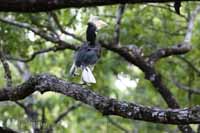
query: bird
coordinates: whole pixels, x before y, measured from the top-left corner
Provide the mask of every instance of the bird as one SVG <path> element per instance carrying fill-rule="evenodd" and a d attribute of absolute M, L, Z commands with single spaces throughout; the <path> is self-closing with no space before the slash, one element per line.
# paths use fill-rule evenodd
<path fill-rule="evenodd" d="M 76 73 L 77 68 L 81 68 L 82 72 L 82 76 L 81 78 L 84 83 L 96 83 L 96 80 L 92 72 L 93 69 L 95 64 L 97 63 L 100 58 L 101 52 L 101 45 L 97 42 L 96 41 L 96 36 L 97 31 L 101 29 L 106 26 L 107 26 L 107 22 L 106 24 L 103 20 L 101 20 L 96 16 L 91 16 L 89 20 L 87 25 L 86 36 L 86 42 L 84 42 L 81 46 L 75 53 L 73 62 L 72 66 L 70 70 L 70 76 L 74 76 L 78 75 Z"/>

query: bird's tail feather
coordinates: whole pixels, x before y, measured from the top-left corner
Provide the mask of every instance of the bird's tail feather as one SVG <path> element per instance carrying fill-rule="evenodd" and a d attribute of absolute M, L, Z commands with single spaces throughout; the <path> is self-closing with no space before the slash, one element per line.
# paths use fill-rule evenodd
<path fill-rule="evenodd" d="M 83 67 L 82 74 L 82 80 L 87 83 L 96 83 L 96 80 L 92 72 L 89 67 L 85 67 L 84 69 Z"/>
<path fill-rule="evenodd" d="M 74 76 L 75 75 L 76 67 L 75 63 L 74 62 L 70 69 L 69 74 L 70 76 Z"/>

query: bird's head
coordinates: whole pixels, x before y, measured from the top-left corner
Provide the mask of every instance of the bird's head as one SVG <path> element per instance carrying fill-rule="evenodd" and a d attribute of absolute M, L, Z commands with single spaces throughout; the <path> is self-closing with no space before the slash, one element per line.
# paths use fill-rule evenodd
<path fill-rule="evenodd" d="M 106 23 L 98 18 L 97 16 L 91 16 L 88 22 L 89 24 L 93 24 L 95 26 L 96 30 L 99 30 L 108 25 L 106 24 L 108 23 Z"/>

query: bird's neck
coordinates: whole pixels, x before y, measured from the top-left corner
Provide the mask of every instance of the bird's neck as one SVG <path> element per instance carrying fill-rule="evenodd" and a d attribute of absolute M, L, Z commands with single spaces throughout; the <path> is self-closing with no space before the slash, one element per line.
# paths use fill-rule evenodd
<path fill-rule="evenodd" d="M 90 46 L 91 45 L 95 45 L 96 37 L 96 26 L 94 24 L 90 23 L 88 23 L 88 25 L 86 33 L 86 39 Z"/>

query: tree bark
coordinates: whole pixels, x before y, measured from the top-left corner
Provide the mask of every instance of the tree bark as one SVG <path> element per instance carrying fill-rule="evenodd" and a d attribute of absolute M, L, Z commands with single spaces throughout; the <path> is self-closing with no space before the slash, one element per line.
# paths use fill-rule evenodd
<path fill-rule="evenodd" d="M 133 103 L 122 101 L 120 101 L 103 96 L 100 95 L 94 92 L 90 89 L 84 88 L 80 85 L 67 82 L 56 77 L 52 75 L 46 74 L 37 75 L 32 77 L 28 80 L 22 84 L 15 87 L 9 90 L 6 88 L 0 89 L 0 101 L 5 101 L 10 100 L 14 101 L 18 100 L 23 99 L 29 95 L 36 91 L 40 91 L 42 93 L 49 91 L 60 93 L 64 95 L 69 96 L 75 99 L 91 106 L 95 108 L 104 115 L 115 115 L 130 119 L 147 121 L 156 123 L 175 124 L 200 124 L 200 106 L 196 106 L 191 108 L 179 109 L 167 109 L 165 110 L 153 107 L 147 107 Z"/>
<path fill-rule="evenodd" d="M 126 4 L 126 3 L 130 4 L 143 3 L 161 3 L 170 2 L 174 2 L 174 0 L 0 0 L 0 11 L 10 12 L 34 12 L 51 11 L 56 9 L 69 8 L 76 7 L 74 8 L 86 7 L 90 7 L 106 5 L 122 4 Z M 195 0 L 179 0 L 182 1 L 197 1 Z"/>

